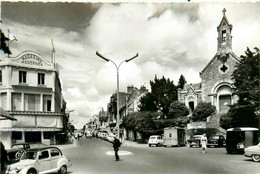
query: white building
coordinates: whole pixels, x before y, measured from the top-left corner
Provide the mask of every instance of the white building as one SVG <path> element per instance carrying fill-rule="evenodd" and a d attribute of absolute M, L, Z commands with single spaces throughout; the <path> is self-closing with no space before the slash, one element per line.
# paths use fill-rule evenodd
<path fill-rule="evenodd" d="M 66 127 L 68 119 L 65 114 L 66 104 L 63 98 L 57 65 L 53 62 L 48 61 L 38 54 L 38 53 L 30 51 L 26 51 L 15 57 L 0 56 L 0 107 L 1 107 L 14 118 L 18 121 L 0 120 L 0 139 L 8 149 L 13 143 L 20 143 L 24 142 L 33 143 L 53 144 L 60 143 L 62 133 Z"/>

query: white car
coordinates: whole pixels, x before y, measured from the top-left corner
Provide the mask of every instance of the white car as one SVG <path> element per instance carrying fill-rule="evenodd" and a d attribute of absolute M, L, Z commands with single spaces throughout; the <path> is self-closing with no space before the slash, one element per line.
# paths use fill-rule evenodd
<path fill-rule="evenodd" d="M 254 146 L 250 146 L 244 149 L 244 156 L 249 157 L 250 157 L 254 160 L 252 161 L 259 162 L 260 160 L 260 142 L 259 144 Z"/>
<path fill-rule="evenodd" d="M 163 140 L 161 136 L 159 135 L 153 135 L 149 137 L 149 139 L 148 144 L 150 148 L 152 145 L 158 146 L 163 144 Z"/>
<path fill-rule="evenodd" d="M 38 174 L 58 172 L 58 173 L 63 174 L 67 173 L 67 168 L 72 166 L 71 162 L 63 155 L 59 148 L 55 147 L 43 147 L 39 148 L 32 148 L 27 150 L 22 156 L 19 162 L 13 164 L 8 166 L 7 169 L 6 174 Z"/>

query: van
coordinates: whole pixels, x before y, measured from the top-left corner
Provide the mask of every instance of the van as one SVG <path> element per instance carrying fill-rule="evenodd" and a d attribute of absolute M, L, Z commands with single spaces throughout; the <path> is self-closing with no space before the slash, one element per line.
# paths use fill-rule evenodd
<path fill-rule="evenodd" d="M 184 146 L 185 144 L 185 130 L 184 128 L 174 127 L 167 127 L 165 128 L 164 129 L 164 133 L 163 146 L 167 147 L 170 146 Z"/>
<path fill-rule="evenodd" d="M 149 137 L 149 139 L 148 143 L 149 147 L 154 146 L 152 145 L 157 146 L 158 146 L 163 144 L 163 140 L 161 136 L 159 135 L 153 135 Z"/>
<path fill-rule="evenodd" d="M 231 128 L 227 130 L 226 143 L 226 149 L 227 153 L 244 153 L 244 148 L 248 147 L 249 146 L 257 145 L 258 143 L 259 130 L 258 128 L 246 127 L 238 127 L 236 128 Z"/>

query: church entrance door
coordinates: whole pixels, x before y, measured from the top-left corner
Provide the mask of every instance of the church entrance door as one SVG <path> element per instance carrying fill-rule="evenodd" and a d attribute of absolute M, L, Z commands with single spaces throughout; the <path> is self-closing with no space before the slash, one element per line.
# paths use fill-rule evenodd
<path fill-rule="evenodd" d="M 231 104 L 231 96 L 229 95 L 223 95 L 219 96 L 219 112 L 220 114 L 227 113 L 229 109 L 229 105 Z"/>

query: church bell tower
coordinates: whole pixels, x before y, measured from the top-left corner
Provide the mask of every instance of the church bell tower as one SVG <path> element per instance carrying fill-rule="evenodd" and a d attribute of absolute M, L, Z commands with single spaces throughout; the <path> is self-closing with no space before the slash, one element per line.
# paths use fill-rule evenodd
<path fill-rule="evenodd" d="M 217 37 L 218 42 L 218 46 L 217 50 L 218 54 L 222 55 L 224 54 L 228 54 L 231 50 L 232 52 L 232 37 L 231 33 L 232 29 L 232 25 L 229 22 L 225 14 L 226 13 L 226 9 L 224 8 L 222 12 L 223 12 L 223 17 L 218 27 L 217 26 L 218 35 L 218 39 Z"/>

